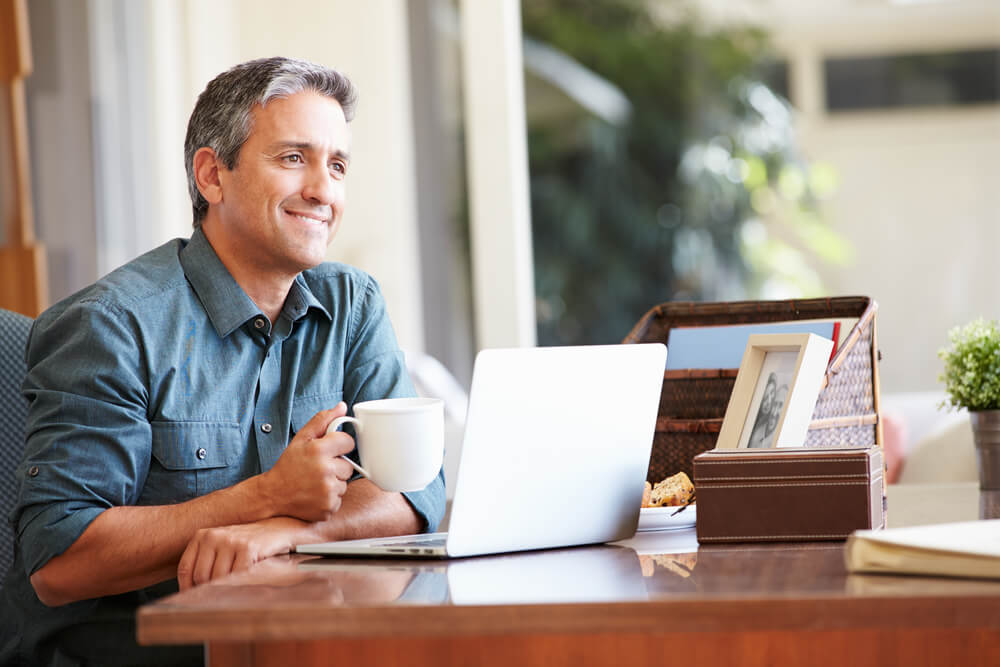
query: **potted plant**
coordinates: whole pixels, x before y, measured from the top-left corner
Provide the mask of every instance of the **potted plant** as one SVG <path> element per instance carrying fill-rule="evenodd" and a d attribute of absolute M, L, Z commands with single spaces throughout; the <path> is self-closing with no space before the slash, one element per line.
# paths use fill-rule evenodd
<path fill-rule="evenodd" d="M 953 408 L 964 408 L 969 411 L 979 463 L 980 485 L 982 489 L 1000 489 L 1000 328 L 996 321 L 987 321 L 981 318 L 949 331 L 950 346 L 939 351 L 939 357 L 944 361 L 944 371 L 939 379 L 945 383 L 946 397 L 943 406 Z"/>

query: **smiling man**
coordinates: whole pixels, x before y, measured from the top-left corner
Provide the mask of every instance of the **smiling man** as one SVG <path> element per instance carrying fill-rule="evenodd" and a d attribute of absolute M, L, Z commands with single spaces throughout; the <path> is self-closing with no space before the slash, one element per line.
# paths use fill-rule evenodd
<path fill-rule="evenodd" d="M 354 441 L 345 433 L 325 434 L 328 424 L 358 401 L 414 395 L 377 283 L 358 269 L 323 261 L 343 216 L 355 95 L 351 83 L 335 70 L 283 57 L 241 63 L 209 83 L 192 112 L 185 143 L 185 159 L 193 207 L 194 233 L 145 254 L 40 315 L 28 345 L 24 392 L 30 402 L 25 456 L 17 472 L 22 489 L 12 518 L 18 541 L 16 559 L 3 589 L 1 664 L 176 664 L 201 662 L 200 650 L 170 654 L 134 646 L 134 607 L 169 591 L 204 583 L 302 543 L 435 530 L 445 508 L 443 474 L 422 492 L 386 493 L 364 479 L 354 479 L 352 467 L 338 456 L 353 451 Z"/>

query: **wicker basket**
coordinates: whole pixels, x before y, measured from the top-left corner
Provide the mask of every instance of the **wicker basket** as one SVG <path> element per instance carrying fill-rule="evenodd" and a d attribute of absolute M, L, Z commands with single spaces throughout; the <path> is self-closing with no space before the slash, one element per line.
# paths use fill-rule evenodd
<path fill-rule="evenodd" d="M 879 410 L 878 352 L 876 330 L 877 303 L 868 297 L 838 297 L 802 300 L 709 303 L 677 302 L 660 304 L 644 315 L 625 339 L 624 343 L 667 342 L 671 327 L 747 324 L 830 318 L 859 318 L 857 323 L 831 361 L 814 411 L 805 446 L 865 446 L 882 443 Z M 655 482 L 679 471 L 692 475 L 692 459 L 698 454 L 715 446 L 737 374 L 739 369 L 665 370 L 648 479 Z"/>

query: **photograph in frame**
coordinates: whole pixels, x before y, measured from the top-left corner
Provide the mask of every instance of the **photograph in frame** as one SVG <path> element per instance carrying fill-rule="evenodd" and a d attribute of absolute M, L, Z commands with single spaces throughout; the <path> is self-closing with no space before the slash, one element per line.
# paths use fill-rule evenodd
<path fill-rule="evenodd" d="M 784 408 L 790 387 L 794 381 L 798 350 L 772 351 L 766 353 L 742 431 L 738 447 L 757 448 L 769 448 L 773 446 L 780 416 Z"/>
<path fill-rule="evenodd" d="M 823 384 L 833 345 L 831 340 L 812 334 L 762 334 L 750 336 L 723 421 L 716 447 L 721 449 L 736 448 L 754 449 L 803 446 L 818 396 Z"/>

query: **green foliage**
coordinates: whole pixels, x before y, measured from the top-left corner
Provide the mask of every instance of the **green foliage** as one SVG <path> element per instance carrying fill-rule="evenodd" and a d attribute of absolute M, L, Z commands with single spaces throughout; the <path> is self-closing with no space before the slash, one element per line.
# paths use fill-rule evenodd
<path fill-rule="evenodd" d="M 818 201 L 835 187 L 836 175 L 828 168 L 807 165 L 797 154 L 789 106 L 758 81 L 757 70 L 770 56 L 766 34 L 755 28 L 705 28 L 685 3 L 630 0 L 533 0 L 521 5 L 525 36 L 557 48 L 619 88 L 632 105 L 628 121 L 615 125 L 580 110 L 575 116 L 532 120 L 529 104 L 529 154 L 539 343 L 544 344 L 618 343 L 649 307 L 665 300 L 710 300 L 754 297 L 775 291 L 775 285 L 795 296 L 812 296 L 822 289 L 807 254 L 835 262 L 848 259 L 850 250 L 817 216 Z"/>
<path fill-rule="evenodd" d="M 938 356 L 944 361 L 944 372 L 939 378 L 945 385 L 947 397 L 942 405 L 953 408 L 965 408 L 971 411 L 1000 409 L 1000 330 L 996 321 L 987 321 L 981 318 L 949 331 L 950 346 L 939 351 Z"/>

